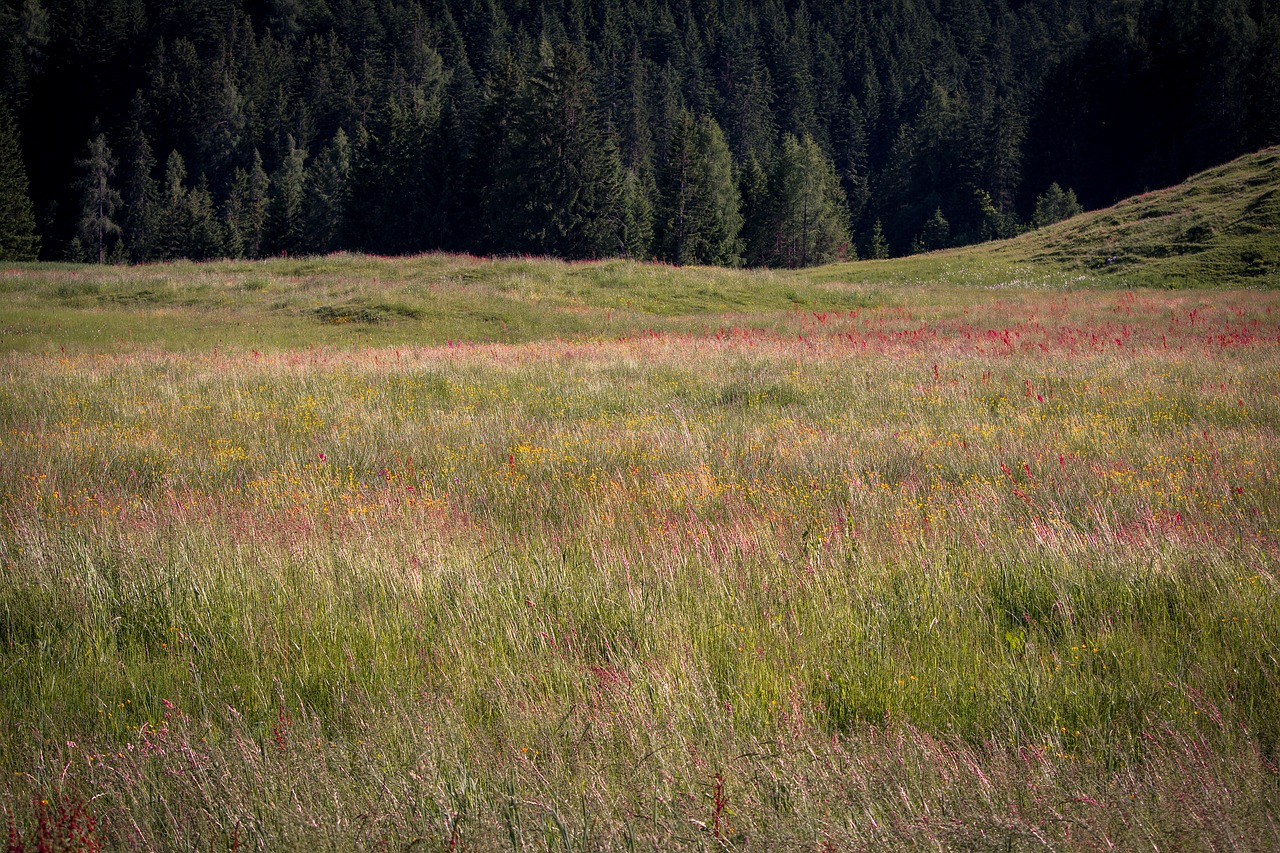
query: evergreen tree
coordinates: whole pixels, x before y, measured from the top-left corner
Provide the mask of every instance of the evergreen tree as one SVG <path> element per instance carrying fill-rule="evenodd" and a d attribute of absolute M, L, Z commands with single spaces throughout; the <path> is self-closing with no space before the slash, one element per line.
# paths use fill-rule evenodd
<path fill-rule="evenodd" d="M 142 129 L 140 121 L 135 121 L 129 150 L 127 154 L 127 177 L 123 191 L 124 213 L 122 228 L 123 235 L 129 258 L 135 262 L 142 262 L 152 258 L 155 248 L 158 208 L 160 201 L 160 188 L 153 174 L 156 164 L 149 139 Z"/>
<path fill-rule="evenodd" d="M 624 172 L 619 209 L 620 223 L 618 229 L 620 253 L 633 259 L 645 259 L 649 257 L 653 246 L 654 211 L 651 199 L 651 190 L 646 181 L 635 170 L 629 168 Z"/>
<path fill-rule="evenodd" d="M 791 31 L 782 54 L 782 95 L 779 100 L 786 115 L 786 129 L 799 137 L 818 135 L 819 129 L 816 112 L 817 108 L 812 67 L 810 20 L 807 7 L 802 0 L 792 18 Z"/>
<path fill-rule="evenodd" d="M 1252 97 L 1249 108 L 1248 127 L 1249 144 L 1255 148 L 1280 143 L 1280 87 L 1274 84 L 1280 77 L 1280 10 L 1275 10 L 1264 16 L 1259 25 L 1258 38 L 1251 67 L 1252 79 Z"/>
<path fill-rule="evenodd" d="M 863 114 L 856 98 L 850 94 L 837 121 L 833 141 L 835 149 L 835 165 L 843 186 L 853 223 L 860 221 L 871 197 L 871 169 L 867 138 Z"/>
<path fill-rule="evenodd" d="M 225 238 L 223 226 L 219 218 L 206 180 L 202 177 L 199 183 L 186 194 L 185 204 L 181 214 L 187 243 L 180 255 L 193 260 L 208 260 L 223 256 L 225 249 Z"/>
<path fill-rule="evenodd" d="M 506 168 L 517 170 L 506 175 L 508 188 L 518 188 L 513 213 L 518 223 L 521 249 L 571 258 L 596 257 L 613 253 L 618 245 L 616 208 L 624 179 L 616 147 L 597 125 L 585 60 L 577 49 L 564 43 L 554 48 L 530 81 L 518 120 L 516 146 Z"/>
<path fill-rule="evenodd" d="M 267 225 L 270 199 L 270 182 L 259 153 L 255 148 L 252 170 L 248 171 L 236 168 L 231 189 L 224 211 L 228 253 L 234 257 L 258 258 L 262 256 Z"/>
<path fill-rule="evenodd" d="M 927 252 L 949 247 L 951 243 L 951 227 L 939 206 L 925 224 L 922 234 L 922 243 Z"/>
<path fill-rule="evenodd" d="M 6 3 L 0 7 L 0 100 L 6 100 L 18 110 L 27 106 L 31 78 L 43 71 L 48 59 L 47 51 L 51 38 L 50 15 L 39 0 L 26 0 L 16 3 Z"/>
<path fill-rule="evenodd" d="M 1082 209 L 1073 190 L 1069 189 L 1065 190 L 1055 181 L 1036 201 L 1032 222 L 1033 227 L 1038 228 L 1061 221 L 1081 213 Z"/>
<path fill-rule="evenodd" d="M 31 203 L 28 193 L 27 177 L 21 154 L 16 126 L 6 106 L 0 101 L 0 261 L 34 261 L 38 258 L 39 242 Z"/>
<path fill-rule="evenodd" d="M 591 254 L 641 251 L 645 201 L 655 208 L 682 112 L 716 117 L 737 165 L 746 240 L 752 262 L 780 262 L 765 233 L 778 219 L 748 195 L 751 157 L 773 175 L 782 133 L 811 138 L 836 167 L 852 222 L 865 242 L 879 219 L 885 242 L 901 253 L 939 207 L 948 214 L 952 244 L 1012 233 L 1035 202 L 1035 188 L 1067 183 L 1092 207 L 1280 141 L 1280 19 L 1275 0 L 1042 0 L 931 0 L 927 2 L 800 0 L 563 0 L 541 5 L 522 0 L 198 0 L 167 4 L 141 0 L 4 0 L 0 5 L 0 96 L 13 110 L 23 144 L 29 206 L 47 215 L 45 245 L 78 240 L 104 259 L 123 246 L 134 261 L 211 245 L 203 194 L 221 204 L 223 251 L 256 255 L 267 249 L 255 220 L 254 149 L 277 178 L 271 241 L 306 251 L 353 247 L 396 253 L 434 248 Z M 80 132 L 96 113 L 110 118 L 101 130 L 120 152 L 118 225 L 121 231 L 81 235 Z M 182 180 L 184 224 L 159 216 L 167 202 L 154 156 L 178 150 L 191 173 Z M 300 230 L 277 234 L 282 201 L 304 150 Z M 340 127 L 350 134 L 348 178 L 326 154 Z M 585 105 L 582 122 L 555 117 L 557 101 Z M 581 61 L 571 69 L 558 52 L 568 50 Z"/>
<path fill-rule="evenodd" d="M 879 173 L 872 204 L 872 211 L 881 219 L 890 245 L 901 247 L 910 241 L 923 215 L 920 190 L 917 186 L 915 163 L 916 156 L 915 139 L 910 127 L 904 125 L 899 127 L 889 151 L 886 163 Z"/>
<path fill-rule="evenodd" d="M 874 224 L 873 229 L 867 244 L 866 253 L 866 258 L 876 260 L 885 259 L 890 256 L 889 246 L 884 234 L 881 222 L 878 218 Z"/>
<path fill-rule="evenodd" d="M 186 184 L 187 176 L 185 161 L 178 151 L 174 149 L 167 160 L 158 214 L 156 220 L 156 256 L 160 259 L 173 259 L 190 257 L 192 248 L 190 192 Z"/>
<path fill-rule="evenodd" d="M 385 252 L 406 253 L 418 252 L 433 246 L 433 236 L 441 230 L 435 212 L 438 196 L 432 180 L 430 154 L 438 120 L 439 101 L 413 98 L 391 103 L 389 110 L 389 123 L 382 132 L 375 152 L 377 174 L 370 214 L 376 224 L 371 247 Z"/>
<path fill-rule="evenodd" d="M 731 156 L 719 126 L 708 116 L 696 122 L 686 110 L 677 121 L 668 156 L 660 175 L 657 238 L 660 256 L 675 264 L 731 264 L 741 260 L 741 252 L 738 238 L 742 223 L 739 194 L 732 170 Z"/>
<path fill-rule="evenodd" d="M 345 133 L 340 127 L 331 142 L 321 153 L 306 176 L 304 207 L 304 241 L 310 250 L 327 254 L 340 248 L 346 209 L 348 204 L 351 163 L 351 146 Z"/>
<path fill-rule="evenodd" d="M 749 21 L 741 19 L 728 25 L 717 75 L 717 81 L 723 102 L 723 107 L 719 114 L 733 151 L 740 161 L 753 154 L 758 158 L 769 156 L 772 142 L 776 132 L 771 104 L 772 98 L 769 74 L 760 56 Z"/>
<path fill-rule="evenodd" d="M 850 254 L 849 221 L 843 193 L 833 165 L 810 136 L 801 140 L 789 135 L 784 139 L 769 179 L 769 225 L 766 235 L 768 242 L 762 255 L 766 265 L 792 268 L 824 263 L 846 258 Z"/>
<path fill-rule="evenodd" d="M 1012 212 L 1003 213 L 998 209 L 991 195 L 983 190 L 976 190 L 973 199 L 974 219 L 976 226 L 970 235 L 961 242 L 980 242 L 1011 237 L 1018 233 L 1019 225 L 1016 215 Z"/>
<path fill-rule="evenodd" d="M 988 165 L 990 196 L 998 212 L 1005 216 L 1013 215 L 1017 190 L 1021 177 L 1022 150 L 1026 134 L 1026 121 L 1013 97 L 1003 97 L 997 103 L 987 131 L 986 148 L 989 153 Z"/>
<path fill-rule="evenodd" d="M 304 253 L 308 248 L 304 242 L 306 234 L 303 206 L 307 179 L 305 164 L 306 152 L 297 147 L 292 137 L 288 137 L 289 152 L 271 180 L 267 227 L 268 253 L 292 255 Z"/>
<path fill-rule="evenodd" d="M 87 157 L 76 162 L 83 173 L 81 181 L 82 195 L 81 216 L 77 235 L 80 254 L 84 257 L 95 258 L 98 263 L 104 263 L 115 241 L 123 233 L 113 218 L 117 209 L 122 203 L 121 195 L 111 184 L 117 163 L 106 141 L 105 135 L 101 133 L 89 143 Z"/>
<path fill-rule="evenodd" d="M 647 61 L 642 57 L 638 45 L 633 45 L 628 64 L 628 84 L 618 109 L 615 124 L 622 159 L 625 166 L 643 173 L 651 173 L 654 156 L 654 142 L 651 120 L 652 109 L 649 100 L 651 85 L 651 70 Z"/>
<path fill-rule="evenodd" d="M 471 249 L 476 242 L 478 219 L 469 194 L 470 160 L 473 153 L 474 134 L 463 113 L 463 102 L 450 98 L 445 102 L 429 136 L 428 149 L 424 152 L 426 213 L 423 234 L 428 248 L 462 251 Z"/>
<path fill-rule="evenodd" d="M 743 225 L 741 232 L 745 261 L 751 265 L 763 265 L 767 263 L 770 208 L 769 203 L 769 181 L 768 174 L 753 154 L 748 154 L 739 171 L 739 191 L 742 204 Z"/>
<path fill-rule="evenodd" d="M 469 194 L 483 211 L 477 242 L 483 251 L 509 253 L 523 252 L 523 225 L 515 215 L 521 203 L 522 185 L 518 155 L 520 144 L 520 112 L 525 83 L 523 70 L 512 53 L 508 52 L 494 59 L 494 69 L 485 84 L 485 97 L 477 134 L 476 155 L 471 162 Z"/>

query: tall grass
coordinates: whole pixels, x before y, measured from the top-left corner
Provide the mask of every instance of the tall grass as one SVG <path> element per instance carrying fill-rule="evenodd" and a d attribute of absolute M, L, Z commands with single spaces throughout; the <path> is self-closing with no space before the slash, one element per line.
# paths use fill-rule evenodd
<path fill-rule="evenodd" d="M 544 848 L 1273 849 L 1280 844 L 1280 612 L 1277 583 L 1280 296 L 1251 292 L 1182 294 L 960 289 L 908 290 L 821 310 L 770 308 L 677 320 L 670 328 L 512 343 L 256 350 L 247 346 L 4 355 L 0 363 L 0 671 L 0 761 L 15 847 L 157 849 Z"/>

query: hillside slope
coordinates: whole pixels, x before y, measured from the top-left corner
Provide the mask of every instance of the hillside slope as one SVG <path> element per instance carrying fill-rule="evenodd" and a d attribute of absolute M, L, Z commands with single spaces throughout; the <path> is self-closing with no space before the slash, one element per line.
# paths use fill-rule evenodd
<path fill-rule="evenodd" d="M 1149 192 L 1010 239 L 891 260 L 840 264 L 801 272 L 807 278 L 870 285 L 953 283 L 987 286 L 1031 286 L 1280 287 L 1280 149 L 1273 146 L 1198 174 L 1171 188 Z"/>
<path fill-rule="evenodd" d="M 1176 186 L 1127 199 L 1110 208 L 1094 211 L 1012 240 L 1003 248 L 1032 260 L 1085 271 L 1128 284 L 1166 286 L 1193 285 L 1280 286 L 1280 148 L 1269 148 L 1201 173 Z"/>

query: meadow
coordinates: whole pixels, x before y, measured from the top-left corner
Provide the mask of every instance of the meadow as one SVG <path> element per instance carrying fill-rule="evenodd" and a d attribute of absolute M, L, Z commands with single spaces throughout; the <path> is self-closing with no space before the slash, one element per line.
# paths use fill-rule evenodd
<path fill-rule="evenodd" d="M 872 263 L 798 274 L 432 256 L 398 260 L 359 257 L 129 268 L 34 266 L 5 272 L 0 320 L 0 768 L 10 850 L 965 849 L 973 850 L 1276 849 L 1280 844 L 1280 474 L 1280 293 L 1275 290 L 1127 290 L 1058 270 L 946 255 L 919 259 L 922 280 L 875 281 Z"/>

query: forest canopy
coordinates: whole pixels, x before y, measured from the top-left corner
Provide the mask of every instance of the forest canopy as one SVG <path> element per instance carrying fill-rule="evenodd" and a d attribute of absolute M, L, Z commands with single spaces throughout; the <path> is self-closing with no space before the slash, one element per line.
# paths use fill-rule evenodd
<path fill-rule="evenodd" d="M 1151 188 L 1280 140 L 1280 0 L 642 0 L 552 0 L 4 0 L 0 10 L 0 206 L 5 256 L 106 261 L 262 256 L 354 250 L 392 255 L 434 250 L 579 258 L 622 256 L 690 263 L 802 266 L 841 258 L 893 255 L 1001 237 Z"/>

